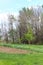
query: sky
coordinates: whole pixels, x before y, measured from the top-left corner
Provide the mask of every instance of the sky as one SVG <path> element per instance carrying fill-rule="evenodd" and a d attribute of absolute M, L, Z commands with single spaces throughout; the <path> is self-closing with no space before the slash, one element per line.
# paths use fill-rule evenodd
<path fill-rule="evenodd" d="M 5 19 L 6 17 L 7 12 L 8 13 L 12 13 L 13 14 L 14 12 L 16 18 L 16 16 L 17 16 L 19 11 L 24 7 L 29 7 L 33 6 L 34 7 L 38 6 L 43 5 L 43 0 L 0 0 L 0 19 Z"/>
<path fill-rule="evenodd" d="M 6 12 L 19 12 L 19 10 L 20 10 L 24 7 L 28 7 L 32 6 L 43 5 L 43 0 L 0 0 L 0 11 L 1 13 Z"/>

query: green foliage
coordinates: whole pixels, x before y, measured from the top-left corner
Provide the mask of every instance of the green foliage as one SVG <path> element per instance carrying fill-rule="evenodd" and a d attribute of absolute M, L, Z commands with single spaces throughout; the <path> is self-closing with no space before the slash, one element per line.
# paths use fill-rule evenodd
<path fill-rule="evenodd" d="M 15 31 L 13 30 L 15 29 L 11 29 L 10 31 L 9 29 L 9 34 L 11 38 L 13 36 Z"/>
<path fill-rule="evenodd" d="M 33 34 L 32 29 L 30 29 L 25 35 L 25 39 L 29 41 L 35 40 L 33 39 L 35 38 Z"/>

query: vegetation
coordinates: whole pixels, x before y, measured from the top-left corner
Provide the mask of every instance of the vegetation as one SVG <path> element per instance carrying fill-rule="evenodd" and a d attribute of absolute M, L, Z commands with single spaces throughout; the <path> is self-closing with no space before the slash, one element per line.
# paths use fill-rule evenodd
<path fill-rule="evenodd" d="M 9 44 L 3 43 L 5 44 L 1 43 L 0 42 L 0 46 L 8 47 L 13 48 L 21 49 L 28 50 L 35 52 L 43 53 L 43 45 L 34 45 L 22 44 Z"/>
<path fill-rule="evenodd" d="M 16 44 L 14 45 L 14 44 L 7 44 L 5 46 L 13 47 L 13 48 L 26 49 L 26 50 L 32 50 L 32 52 L 27 54 L 7 54 L 2 52 L 2 53 L 0 53 L 0 63 L 1 65 L 43 65 L 43 46 L 42 45 L 23 45 L 23 44 L 20 45 L 20 44 Z M 33 53 L 33 51 L 36 51 Z M 3 46 L 4 46 L 4 43 Z M 35 53 L 35 52 L 37 52 Z M 2 46 L 2 45 L 1 45 Z"/>
<path fill-rule="evenodd" d="M 36 4 L 31 3 L 31 2 L 33 2 L 29 0 L 27 1 L 24 3 L 25 2 L 21 0 L 20 2 L 18 1 L 17 0 L 18 4 L 14 3 L 13 4 L 14 0 L 13 2 L 9 0 L 9 1 L 3 1 L 3 2 L 2 6 L 3 5 L 6 7 L 1 6 L 3 7 L 0 7 L 1 12 L 0 13 L 0 65 L 43 65 L 43 5 L 41 6 L 37 6 L 37 9 L 36 7 L 34 8 L 35 7 L 30 7 L 30 8 L 26 6 L 27 4 L 28 5 L 28 3 L 30 3 L 32 4 L 29 4 L 30 5 L 29 6 L 38 4 L 37 0 L 36 3 Z M 20 5 L 22 1 L 22 6 L 20 6 Z M 4 5 L 7 5 L 9 6 L 9 8 L 6 6 Z M 34 3 L 36 1 L 33 0 L 33 1 Z M 9 14 L 7 11 L 8 8 Z M 18 14 L 16 17 L 15 14 Z M 14 15 L 14 11 L 16 11 L 15 13 Z M 41 2 L 40 0 L 39 3 Z M 25 6 L 27 7 L 22 7 Z M 17 11 L 20 10 L 19 12 Z M 27 3 L 26 5 L 26 3 L 27 2 Z M 6 12 L 8 13 L 5 13 Z M 5 2 L 5 4 L 4 3 Z"/>
<path fill-rule="evenodd" d="M 42 65 L 43 63 L 43 45 L 34 45 L 22 44 L 15 44 L 7 43 L 9 44 L 4 43 L 0 43 L 0 47 L 1 46 L 7 47 L 20 49 L 25 50 L 32 51 L 26 54 L 12 54 L 8 53 L 10 54 L 6 53 L 0 52 L 0 64 L 3 65 Z"/>
<path fill-rule="evenodd" d="M 8 25 L 6 29 L 6 25 L 5 23 L 3 24 L 2 22 L 1 26 L 2 26 L 0 30 L 0 40 L 3 41 L 7 42 L 7 43 L 11 42 L 9 43 L 20 43 L 31 44 L 35 44 L 39 43 L 39 44 L 43 43 L 43 7 L 41 6 L 42 9 L 41 10 L 38 6 L 36 10 L 32 7 L 31 9 L 27 8 L 24 7 L 23 9 L 19 11 L 19 15 L 17 19 L 14 17 L 15 16 L 11 14 L 11 16 L 9 13 L 8 18 L 8 24 L 7 25 Z M 39 9 L 39 10 L 38 11 L 38 9 Z M 16 24 L 15 25 L 15 23 L 16 23 Z"/>
<path fill-rule="evenodd" d="M 25 38 L 24 39 L 28 41 L 29 45 L 34 39 L 35 38 L 33 33 L 31 29 L 25 34 Z"/>

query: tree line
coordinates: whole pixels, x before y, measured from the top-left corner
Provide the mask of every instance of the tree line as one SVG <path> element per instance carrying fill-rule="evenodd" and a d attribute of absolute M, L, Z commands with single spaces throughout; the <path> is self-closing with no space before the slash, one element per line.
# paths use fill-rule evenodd
<path fill-rule="evenodd" d="M 17 19 L 13 16 L 15 15 L 10 14 L 12 15 L 8 15 L 8 25 L 6 29 L 6 24 L 4 24 L 5 28 L 4 26 L 4 31 L 3 28 L 3 24 L 1 24 L 0 33 L 0 41 L 5 41 L 6 43 L 10 43 L 8 42 L 13 43 L 17 43 L 30 44 L 43 44 L 43 6 L 39 7 L 36 8 L 38 9 L 34 9 L 32 6 L 29 10 L 29 8 L 24 8 L 26 7 L 22 8 L 23 9 L 19 11 L 19 14 Z M 16 23 L 16 24 L 15 25 L 15 23 Z"/>

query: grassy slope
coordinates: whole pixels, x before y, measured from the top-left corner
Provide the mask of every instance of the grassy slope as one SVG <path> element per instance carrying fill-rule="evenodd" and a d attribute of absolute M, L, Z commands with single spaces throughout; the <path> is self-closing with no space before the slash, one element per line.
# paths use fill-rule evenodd
<path fill-rule="evenodd" d="M 17 48 L 29 50 L 40 52 L 41 53 L 33 54 L 35 53 L 25 54 L 12 54 L 0 53 L 0 65 L 43 65 L 43 45 L 29 45 L 17 44 L 0 44 L 0 46 L 4 46 L 8 47 Z"/>
<path fill-rule="evenodd" d="M 43 54 L 35 54 L 37 55 L 33 54 L 28 54 L 26 55 L 22 54 L 24 55 L 18 54 L 10 54 L 0 53 L 0 65 L 43 65 Z"/>
<path fill-rule="evenodd" d="M 37 52 L 43 53 L 43 45 L 27 45 L 23 44 L 25 45 L 21 44 L 7 44 L 3 43 L 5 44 L 1 43 L 0 42 L 0 46 L 3 46 L 8 47 L 21 49 L 30 50 Z"/>

